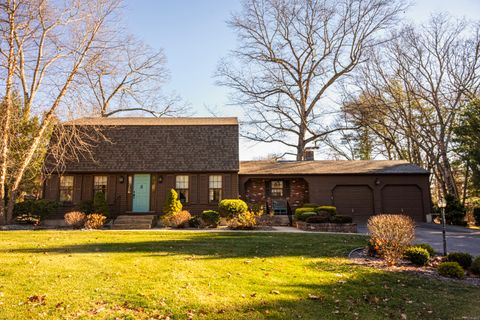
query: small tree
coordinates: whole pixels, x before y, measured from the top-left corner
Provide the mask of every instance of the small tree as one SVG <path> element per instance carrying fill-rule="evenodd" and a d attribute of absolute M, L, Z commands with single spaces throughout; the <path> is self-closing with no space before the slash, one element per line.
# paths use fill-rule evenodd
<path fill-rule="evenodd" d="M 94 196 L 93 207 L 95 213 L 99 213 L 104 215 L 107 216 L 109 215 L 109 207 L 107 202 L 105 193 L 98 191 L 100 192 L 96 192 Z"/>
<path fill-rule="evenodd" d="M 171 189 L 168 195 L 167 200 L 164 206 L 164 210 L 163 210 L 165 215 L 169 215 L 174 214 L 182 210 L 183 207 L 181 202 L 178 197 L 178 193 L 173 189 Z"/>

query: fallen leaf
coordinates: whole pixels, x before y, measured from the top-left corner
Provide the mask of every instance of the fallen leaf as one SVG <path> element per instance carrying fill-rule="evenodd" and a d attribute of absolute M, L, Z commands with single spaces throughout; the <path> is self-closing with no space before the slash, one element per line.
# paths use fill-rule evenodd
<path fill-rule="evenodd" d="M 276 295 L 280 294 L 280 291 L 276 290 L 271 290 L 270 293 L 272 294 L 276 294 Z"/>
<path fill-rule="evenodd" d="M 308 295 L 308 299 L 313 300 L 321 300 L 321 297 L 317 295 L 309 294 Z"/>

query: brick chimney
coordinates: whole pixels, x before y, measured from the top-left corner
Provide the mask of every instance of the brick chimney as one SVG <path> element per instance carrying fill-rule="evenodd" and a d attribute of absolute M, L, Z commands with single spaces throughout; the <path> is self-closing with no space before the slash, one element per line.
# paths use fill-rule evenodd
<path fill-rule="evenodd" d="M 314 159 L 314 151 L 312 150 L 305 150 L 304 153 L 303 160 L 306 161 L 313 161 Z"/>

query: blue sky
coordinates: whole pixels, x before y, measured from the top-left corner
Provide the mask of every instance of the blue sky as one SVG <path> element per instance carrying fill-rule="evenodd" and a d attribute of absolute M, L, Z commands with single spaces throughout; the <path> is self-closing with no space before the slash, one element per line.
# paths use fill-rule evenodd
<path fill-rule="evenodd" d="M 235 34 L 227 27 L 226 23 L 232 12 L 238 11 L 241 6 L 238 0 L 127 0 L 124 14 L 130 32 L 154 48 L 164 48 L 168 61 L 168 67 L 171 72 L 171 79 L 165 89 L 177 92 L 191 107 L 196 116 L 210 116 L 208 109 L 214 110 L 218 115 L 229 116 L 241 116 L 241 110 L 228 105 L 228 90 L 215 85 L 214 73 L 219 60 L 227 54 L 229 50 L 235 48 L 236 42 Z M 480 0 L 417 0 L 409 11 L 405 13 L 406 18 L 419 22 L 426 20 L 431 13 L 448 11 L 451 15 L 471 19 L 480 20 Z M 240 155 L 242 159 L 249 159 L 258 157 L 278 150 L 273 146 L 254 145 L 245 141 L 241 141 Z"/>

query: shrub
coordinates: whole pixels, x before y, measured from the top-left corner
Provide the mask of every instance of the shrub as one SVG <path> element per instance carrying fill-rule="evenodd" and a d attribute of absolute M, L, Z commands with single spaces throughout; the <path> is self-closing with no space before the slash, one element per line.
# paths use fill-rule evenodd
<path fill-rule="evenodd" d="M 458 252 L 452 252 L 447 255 L 447 261 L 452 262 L 456 262 L 461 265 L 464 269 L 468 269 L 471 266 L 472 262 L 472 257 L 473 256 L 468 253 Z"/>
<path fill-rule="evenodd" d="M 454 225 L 466 226 L 466 222 L 465 219 L 466 211 L 465 207 L 457 198 L 452 195 L 446 195 L 445 199 L 447 204 L 445 210 L 446 223 Z"/>
<path fill-rule="evenodd" d="M 430 244 L 424 243 L 420 244 L 416 244 L 413 246 L 411 247 L 416 247 L 425 249 L 429 253 L 430 257 L 434 256 L 435 252 L 433 248 Z"/>
<path fill-rule="evenodd" d="M 256 225 L 257 223 L 255 214 L 249 211 L 245 211 L 245 212 L 239 214 L 234 218 L 229 220 L 228 223 L 229 228 L 234 229 L 253 229 Z"/>
<path fill-rule="evenodd" d="M 265 211 L 264 210 L 264 206 L 259 204 L 248 204 L 248 209 L 249 211 L 254 213 L 256 216 L 260 216 L 264 215 Z"/>
<path fill-rule="evenodd" d="M 415 234 L 415 225 L 412 218 L 404 215 L 383 214 L 370 217 L 367 224 L 371 237 L 372 244 L 378 246 L 380 255 L 386 262 L 388 266 L 395 265 L 403 255 L 404 251 L 414 238 Z"/>
<path fill-rule="evenodd" d="M 305 212 L 301 213 L 301 214 L 297 216 L 297 220 L 300 221 L 305 221 L 310 217 L 317 216 L 317 213 L 315 212 Z"/>
<path fill-rule="evenodd" d="M 330 222 L 332 223 L 336 223 L 340 224 L 345 223 L 352 223 L 353 221 L 352 217 L 346 216 L 340 216 L 342 215 L 336 216 L 337 215 L 330 217 Z"/>
<path fill-rule="evenodd" d="M 211 210 L 205 210 L 207 211 L 203 211 L 201 215 L 201 219 L 204 225 L 208 227 L 215 228 L 217 227 L 220 221 L 220 215 L 217 211 Z"/>
<path fill-rule="evenodd" d="M 101 192 L 96 192 L 94 196 L 93 205 L 93 211 L 96 213 L 102 214 L 107 217 L 109 216 L 109 207 L 107 202 L 105 193 Z"/>
<path fill-rule="evenodd" d="M 95 213 L 93 202 L 93 200 L 83 200 L 85 201 L 81 201 L 77 206 L 78 211 L 88 214 Z"/>
<path fill-rule="evenodd" d="M 447 277 L 456 278 L 463 278 L 464 276 L 464 270 L 461 265 L 456 262 L 443 262 L 438 265 L 438 273 L 443 276 Z"/>
<path fill-rule="evenodd" d="M 103 215 L 98 213 L 94 213 L 86 216 L 85 227 L 87 229 L 100 229 L 104 225 L 106 221 L 106 217 Z"/>
<path fill-rule="evenodd" d="M 327 217 L 316 215 L 311 215 L 313 216 L 308 216 L 305 221 L 305 222 L 310 223 L 329 223 L 330 221 Z"/>
<path fill-rule="evenodd" d="M 477 207 L 473 209 L 473 215 L 475 220 L 475 224 L 476 226 L 480 226 L 480 207 Z"/>
<path fill-rule="evenodd" d="M 73 211 L 73 212 L 66 213 L 64 216 L 64 220 L 68 226 L 72 226 L 74 228 L 80 228 L 85 224 L 86 218 L 86 214 L 82 212 L 77 211 Z"/>
<path fill-rule="evenodd" d="M 316 215 L 315 208 L 316 207 L 299 207 L 301 208 L 296 208 L 294 215 L 297 220 L 301 220 L 300 217 L 301 216 L 305 213 L 315 213 Z"/>
<path fill-rule="evenodd" d="M 171 189 L 168 194 L 163 210 L 164 215 L 171 215 L 178 212 L 182 210 L 183 207 L 181 202 L 178 197 L 178 193 L 173 189 Z"/>
<path fill-rule="evenodd" d="M 475 274 L 480 275 L 480 256 L 479 256 L 477 257 L 476 257 L 471 266 L 471 271 Z"/>
<path fill-rule="evenodd" d="M 201 218 L 197 215 L 193 215 L 188 222 L 188 225 L 193 228 L 198 228 L 203 227 L 203 222 Z"/>
<path fill-rule="evenodd" d="M 414 246 L 407 248 L 405 251 L 405 256 L 409 261 L 415 265 L 422 266 L 426 265 L 430 259 L 430 255 L 428 251 L 426 249 L 419 247 Z"/>
<path fill-rule="evenodd" d="M 221 200 L 219 204 L 220 214 L 222 217 L 226 217 L 227 219 L 231 219 L 236 217 L 243 213 L 247 212 L 248 210 L 248 206 L 243 200 L 237 199 L 223 199 L 225 200 Z"/>
<path fill-rule="evenodd" d="M 55 212 L 58 207 L 58 202 L 42 199 L 40 200 L 27 200 L 15 204 L 13 210 L 13 216 L 14 220 L 18 223 L 37 224 L 47 216 Z"/>
<path fill-rule="evenodd" d="M 330 215 L 331 216 L 335 216 L 336 214 L 336 207 L 334 206 L 318 206 L 315 211 L 319 213 L 319 214 L 323 212 L 324 212 Z"/>
<path fill-rule="evenodd" d="M 187 226 L 189 221 L 192 217 L 190 213 L 186 210 L 184 210 L 171 214 L 163 215 L 161 218 L 162 223 L 166 226 L 172 227 L 175 228 L 182 228 Z"/>

